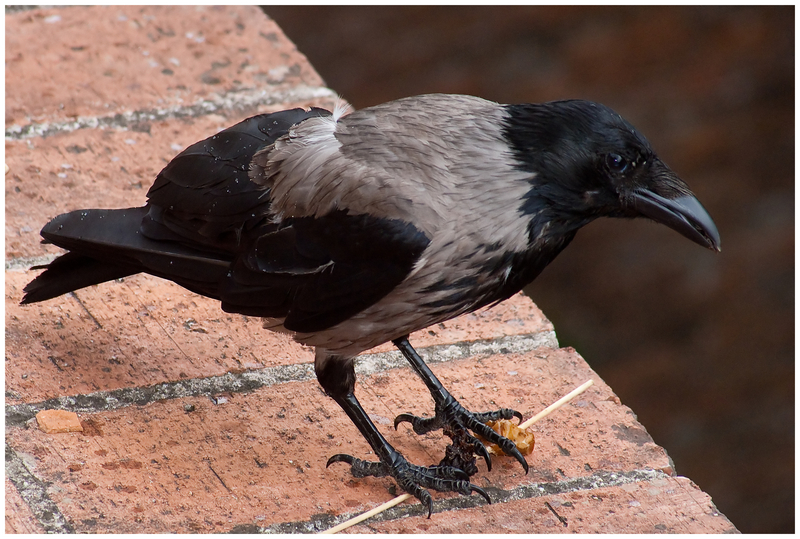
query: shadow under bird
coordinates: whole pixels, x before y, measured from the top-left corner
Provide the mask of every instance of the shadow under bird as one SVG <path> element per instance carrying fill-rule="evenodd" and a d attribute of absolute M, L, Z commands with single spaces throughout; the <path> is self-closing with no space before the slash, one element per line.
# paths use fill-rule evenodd
<path fill-rule="evenodd" d="M 461 95 L 425 95 L 398 100 L 354 112 L 296 109 L 254 116 L 185 149 L 161 171 L 150 190 L 144 208 L 78 210 L 58 216 L 42 228 L 43 239 L 67 250 L 26 287 L 22 304 L 43 301 L 83 287 L 143 272 L 170 280 L 194 292 L 219 300 L 224 311 L 262 317 L 266 328 L 291 333 L 298 342 L 316 348 L 315 369 L 320 385 L 344 410 L 380 460 L 372 463 L 346 455 L 335 455 L 327 462 L 347 462 L 355 476 L 392 476 L 402 488 L 433 509 L 428 489 L 489 496 L 470 481 L 470 473 L 453 463 L 427 467 L 409 463 L 379 432 L 355 397 L 354 357 L 365 350 L 392 340 L 425 383 L 435 402 L 435 416 L 426 419 L 403 413 L 394 422 L 408 421 L 418 435 L 441 428 L 491 465 L 490 455 L 473 433 L 495 443 L 528 470 L 528 464 L 512 442 L 485 426 L 486 420 L 522 416 L 509 408 L 480 414 L 468 411 L 445 389 L 407 340 L 410 333 L 509 298 L 531 282 L 570 242 L 580 228 L 598 217 L 647 217 L 714 251 L 720 248 L 720 237 L 711 218 L 683 181 L 657 157 L 647 140 L 618 114 L 603 105 L 580 100 L 505 105 Z"/>

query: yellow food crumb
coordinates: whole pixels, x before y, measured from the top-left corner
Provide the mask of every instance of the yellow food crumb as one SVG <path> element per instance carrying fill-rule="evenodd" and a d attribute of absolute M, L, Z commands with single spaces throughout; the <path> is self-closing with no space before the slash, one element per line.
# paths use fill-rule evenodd
<path fill-rule="evenodd" d="M 514 442 L 518 449 L 522 455 L 527 455 L 533 452 L 535 441 L 534 434 L 527 430 L 523 430 L 510 420 L 501 419 L 496 421 L 487 421 L 486 424 L 496 432 Z M 489 453 L 496 455 L 504 454 L 502 450 L 495 444 L 487 441 L 479 437 L 486 446 Z"/>

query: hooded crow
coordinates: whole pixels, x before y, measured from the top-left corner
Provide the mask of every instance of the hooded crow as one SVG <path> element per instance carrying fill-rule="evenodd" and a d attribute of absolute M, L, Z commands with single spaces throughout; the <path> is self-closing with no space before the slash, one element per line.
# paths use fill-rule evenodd
<path fill-rule="evenodd" d="M 417 434 L 440 428 L 453 432 L 491 467 L 488 451 L 469 431 L 495 443 L 529 469 L 515 445 L 483 424 L 487 419 L 522 417 L 511 409 L 475 414 L 462 407 L 437 379 L 407 340 L 409 333 L 507 299 L 532 281 L 570 242 L 580 228 L 598 217 L 648 217 L 715 251 L 720 249 L 720 237 L 711 218 L 683 181 L 657 157 L 647 140 L 617 113 L 600 104 L 575 99 L 538 104 L 505 105 L 462 95 L 426 95 L 406 98 L 346 114 L 344 110 L 296 109 L 251 117 L 182 151 L 157 176 L 143 208 L 80 210 L 58 216 L 42 228 L 43 239 L 67 250 L 26 287 L 22 304 L 42 301 L 83 287 L 142 272 L 170 280 L 194 292 L 219 300 L 224 311 L 262 317 L 266 328 L 291 333 L 298 342 L 316 348 L 315 369 L 320 385 L 343 409 L 376 453 L 379 462 L 366 462 L 348 455 L 335 455 L 327 462 L 347 462 L 355 476 L 392 476 L 403 489 L 433 508 L 429 489 L 487 496 L 458 465 L 420 466 L 408 462 L 378 431 L 354 395 L 354 357 L 366 350 L 391 340 L 424 380 L 435 402 L 435 416 L 426 419 L 402 413 L 394 423 L 409 421 Z"/>

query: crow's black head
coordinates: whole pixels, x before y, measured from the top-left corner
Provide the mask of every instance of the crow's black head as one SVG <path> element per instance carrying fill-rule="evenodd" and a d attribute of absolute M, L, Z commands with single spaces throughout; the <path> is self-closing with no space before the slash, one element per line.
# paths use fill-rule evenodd
<path fill-rule="evenodd" d="M 531 213 L 545 212 L 552 219 L 564 221 L 565 225 L 577 228 L 600 216 L 621 217 L 648 217 L 673 229 L 701 245 L 716 250 L 720 247 L 719 234 L 711 218 L 684 182 L 659 159 L 644 136 L 618 114 L 603 105 L 580 100 L 570 100 L 539 104 L 507 105 L 508 114 L 505 133 L 519 167 L 533 174 L 533 187 L 526 202 L 526 209 Z"/>

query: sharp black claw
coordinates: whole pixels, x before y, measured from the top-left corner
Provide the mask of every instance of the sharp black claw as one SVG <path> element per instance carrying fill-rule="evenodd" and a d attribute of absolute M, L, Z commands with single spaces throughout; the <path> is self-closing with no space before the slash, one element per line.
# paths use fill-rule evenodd
<path fill-rule="evenodd" d="M 332 463 L 339 462 L 344 462 L 351 465 L 356 461 L 355 457 L 345 454 L 335 454 L 328 459 L 326 466 L 327 469 Z"/>
<path fill-rule="evenodd" d="M 413 418 L 415 417 L 411 414 L 407 413 L 404 413 L 397 416 L 394 421 L 394 426 L 395 430 L 399 427 L 397 426 L 403 422 L 413 423 L 412 422 Z"/>
<path fill-rule="evenodd" d="M 486 492 L 481 488 L 473 484 L 470 484 L 470 487 L 473 492 L 477 492 L 479 494 L 490 504 L 492 503 L 490 498 Z"/>
<path fill-rule="evenodd" d="M 453 468 L 453 474 L 454 478 L 458 480 L 468 481 L 471 479 L 470 478 L 469 474 L 458 468 Z"/>
<path fill-rule="evenodd" d="M 513 416 L 517 418 L 518 418 L 519 422 L 518 424 L 521 424 L 523 419 L 523 417 L 521 413 L 515 410 L 513 412 Z"/>
<path fill-rule="evenodd" d="M 509 456 L 512 456 L 520 463 L 524 470 L 527 476 L 529 470 L 529 466 L 526 460 L 514 443 L 509 441 L 508 447 L 502 447 L 503 453 Z"/>
<path fill-rule="evenodd" d="M 435 417 L 429 418 L 416 416 L 409 413 L 404 413 L 397 416 L 394 421 L 395 430 L 399 424 L 404 422 L 408 422 L 416 434 L 421 435 L 432 431 L 442 427 L 443 425 L 439 417 Z"/>
<path fill-rule="evenodd" d="M 524 470 L 526 475 L 528 474 L 529 470 L 529 466 L 526 460 L 518 450 L 513 456 L 518 460 L 522 466 Z"/>
<path fill-rule="evenodd" d="M 512 446 L 511 450 L 503 449 L 504 453 L 509 456 L 512 456 L 520 463 L 524 470 L 526 475 L 528 474 L 529 470 L 529 466 L 526 460 L 516 447 L 517 446 Z"/>
<path fill-rule="evenodd" d="M 513 442 L 501 436 L 496 435 L 500 440 L 491 440 L 492 442 L 497 443 L 505 455 L 514 457 L 522 466 L 526 474 L 529 472 L 529 466 L 526 460 L 519 450 Z"/>

